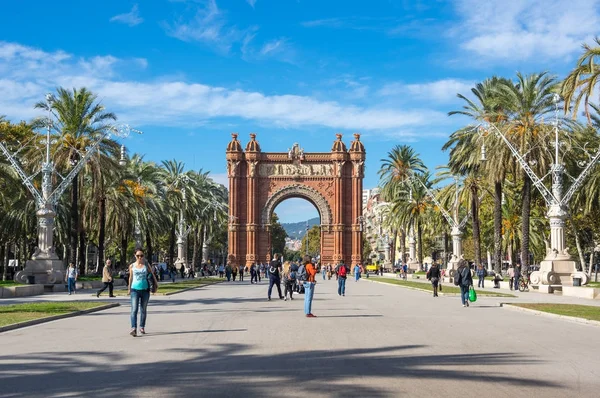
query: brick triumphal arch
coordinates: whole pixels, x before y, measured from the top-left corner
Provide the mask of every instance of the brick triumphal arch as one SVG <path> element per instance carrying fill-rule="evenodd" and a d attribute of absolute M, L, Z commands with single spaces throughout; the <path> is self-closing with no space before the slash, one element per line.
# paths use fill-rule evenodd
<path fill-rule="evenodd" d="M 238 135 L 234 133 L 226 151 L 229 183 L 229 214 L 228 259 L 232 264 L 249 266 L 254 262 L 266 262 L 271 260 L 271 215 L 278 204 L 287 198 L 303 198 L 312 203 L 319 211 L 321 222 L 321 262 L 334 263 L 342 259 L 348 264 L 362 260 L 362 193 L 364 166 L 366 153 L 359 134 L 355 134 L 349 150 L 343 142 L 341 134 L 337 134 L 331 152 L 305 153 L 297 143 L 287 152 L 266 153 L 261 151 L 255 134 L 250 134 L 250 140 L 243 151 Z"/>

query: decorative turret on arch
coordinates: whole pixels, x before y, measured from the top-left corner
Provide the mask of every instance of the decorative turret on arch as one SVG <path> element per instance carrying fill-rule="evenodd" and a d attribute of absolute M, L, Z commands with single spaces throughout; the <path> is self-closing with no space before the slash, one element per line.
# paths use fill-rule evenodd
<path fill-rule="evenodd" d="M 284 200 L 291 198 L 302 198 L 307 200 L 313 204 L 317 209 L 320 215 L 322 225 L 330 225 L 332 221 L 332 216 L 331 209 L 325 197 L 316 190 L 308 186 L 299 184 L 292 184 L 294 185 L 285 186 L 281 188 L 269 197 L 262 211 L 261 221 L 263 225 L 270 224 L 270 219 L 276 206 Z"/>

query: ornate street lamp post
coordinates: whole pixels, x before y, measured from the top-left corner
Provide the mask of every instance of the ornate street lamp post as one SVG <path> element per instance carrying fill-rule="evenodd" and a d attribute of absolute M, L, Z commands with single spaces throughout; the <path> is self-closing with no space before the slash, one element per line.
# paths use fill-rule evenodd
<path fill-rule="evenodd" d="M 60 198 L 76 176 L 95 152 L 103 139 L 108 138 L 111 134 L 121 137 L 127 137 L 132 129 L 127 125 L 112 127 L 105 132 L 88 147 L 85 154 L 81 159 L 62 180 L 57 187 L 53 189 L 52 177 L 56 172 L 50 154 L 52 119 L 52 103 L 56 100 L 52 94 L 47 94 L 46 99 L 48 111 L 48 117 L 46 123 L 46 151 L 45 161 L 41 164 L 42 182 L 42 189 L 40 193 L 32 182 L 37 173 L 28 176 L 26 172 L 22 169 L 16 155 L 19 151 L 12 154 L 4 144 L 0 142 L 0 150 L 9 161 L 11 165 L 35 199 L 37 209 L 36 214 L 38 221 L 38 245 L 30 260 L 26 262 L 25 268 L 15 274 L 15 281 L 23 283 L 28 282 L 28 277 L 33 277 L 36 283 L 45 284 L 61 284 L 64 279 L 64 267 L 63 263 L 56 254 L 53 244 L 53 237 L 56 212 L 56 206 Z"/>
<path fill-rule="evenodd" d="M 588 275 L 578 270 L 567 249 L 565 237 L 565 221 L 568 217 L 568 204 L 575 193 L 582 185 L 584 180 L 589 174 L 600 158 L 600 148 L 594 155 L 586 152 L 590 160 L 580 165 L 585 167 L 581 174 L 576 178 L 567 192 L 563 196 L 563 177 L 565 173 L 565 167 L 560 163 L 559 150 L 560 146 L 559 133 L 558 104 L 561 98 L 555 94 L 554 99 L 555 106 L 554 139 L 554 161 L 549 172 L 552 176 L 552 185 L 550 190 L 545 186 L 543 180 L 536 175 L 522 155 L 498 128 L 492 124 L 485 126 L 477 126 L 481 135 L 481 128 L 485 133 L 487 128 L 491 128 L 496 136 L 502 139 L 543 197 L 548 207 L 547 216 L 550 226 L 550 245 L 547 250 L 545 259 L 541 262 L 539 271 L 534 271 L 530 276 L 532 285 L 539 287 L 539 291 L 550 293 L 562 285 L 572 285 L 574 278 L 579 278 L 584 285 L 588 282 Z"/>

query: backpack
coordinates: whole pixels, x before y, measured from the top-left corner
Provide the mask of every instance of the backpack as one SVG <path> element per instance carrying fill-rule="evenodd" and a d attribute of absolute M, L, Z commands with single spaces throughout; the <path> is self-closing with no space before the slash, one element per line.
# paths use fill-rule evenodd
<path fill-rule="evenodd" d="M 289 280 L 291 281 L 295 281 L 297 277 L 296 272 L 294 271 L 290 271 L 289 274 Z"/>
<path fill-rule="evenodd" d="M 306 269 L 305 265 L 301 265 L 298 271 L 297 278 L 300 281 L 306 281 L 307 277 Z"/>
<path fill-rule="evenodd" d="M 346 277 L 347 273 L 347 270 L 345 265 L 340 265 L 339 269 L 338 270 L 338 276 L 342 277 Z"/>

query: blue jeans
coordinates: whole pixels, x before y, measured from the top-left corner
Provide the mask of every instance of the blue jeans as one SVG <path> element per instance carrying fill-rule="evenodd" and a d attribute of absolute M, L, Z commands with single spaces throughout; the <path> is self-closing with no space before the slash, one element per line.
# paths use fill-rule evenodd
<path fill-rule="evenodd" d="M 340 277 L 338 279 L 338 295 L 345 295 L 345 292 L 346 278 Z"/>
<path fill-rule="evenodd" d="M 355 281 L 358 281 L 360 277 L 360 273 L 355 273 Z"/>
<path fill-rule="evenodd" d="M 467 304 L 469 300 L 469 286 L 460 285 L 461 295 L 461 300 L 463 305 Z"/>
<path fill-rule="evenodd" d="M 322 273 L 323 280 L 326 280 L 326 270 L 324 269 L 323 268 Z"/>
<path fill-rule="evenodd" d="M 314 289 L 315 283 L 313 282 L 304 282 L 305 294 L 305 314 L 307 315 L 313 313 L 311 312 L 312 306 L 312 301 L 314 293 Z"/>
<path fill-rule="evenodd" d="M 140 310 L 140 327 L 145 328 L 146 321 L 147 311 L 146 311 L 150 296 L 149 290 L 138 290 L 132 289 L 131 292 L 131 327 L 136 329 L 137 325 L 137 321 L 138 307 Z"/>
<path fill-rule="evenodd" d="M 75 278 L 68 278 L 68 289 L 69 293 L 75 292 Z"/>

